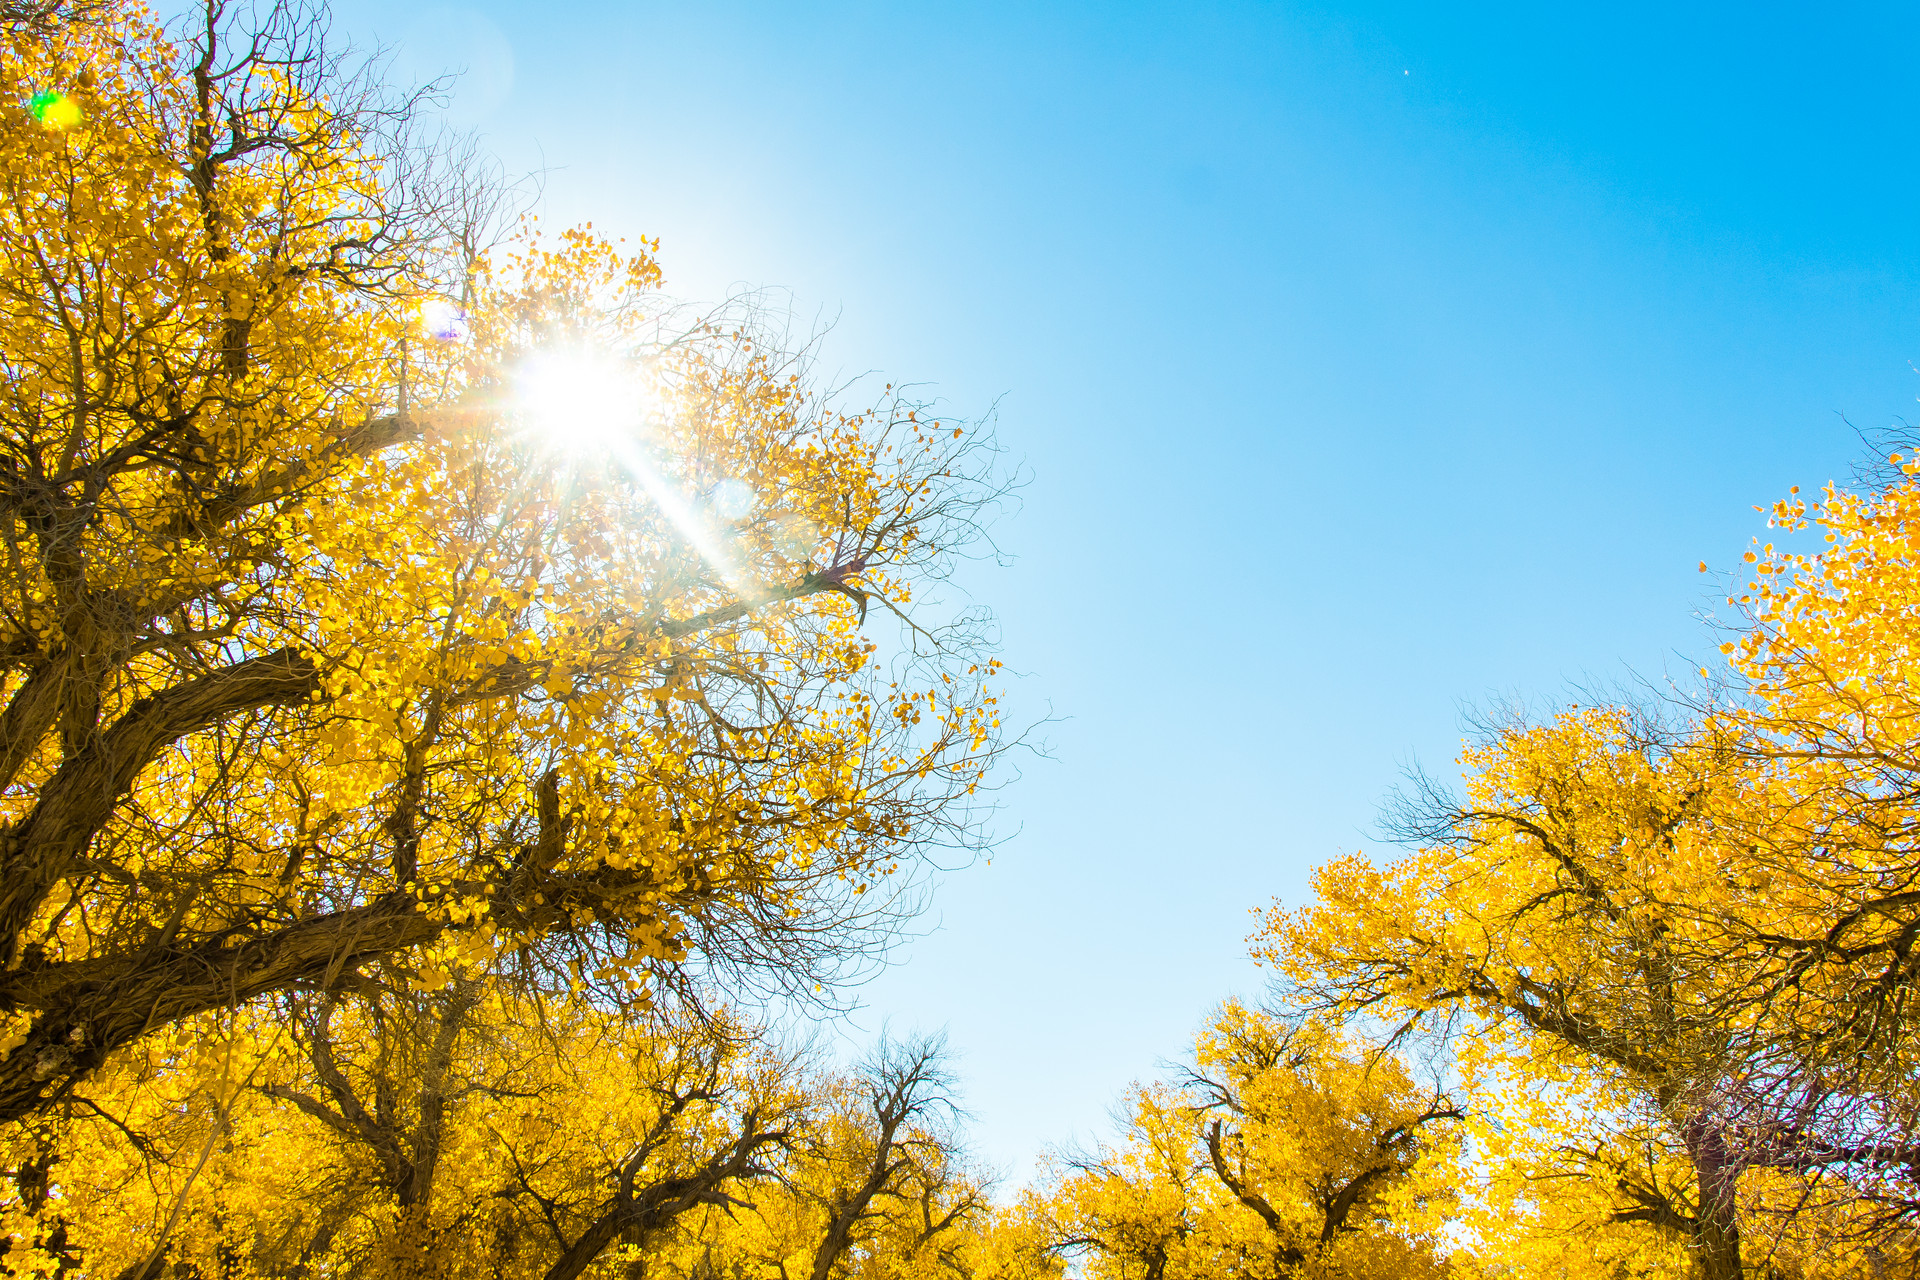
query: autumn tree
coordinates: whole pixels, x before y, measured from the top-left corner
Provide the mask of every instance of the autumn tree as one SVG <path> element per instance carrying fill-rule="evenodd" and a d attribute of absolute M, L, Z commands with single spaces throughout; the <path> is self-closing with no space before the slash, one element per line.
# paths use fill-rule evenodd
<path fill-rule="evenodd" d="M 1043 1223 L 1050 1248 L 1065 1256 L 1090 1256 L 1110 1280 L 1169 1280 L 1188 1271 L 1185 1260 L 1209 1200 L 1203 1178 L 1196 1131 L 1178 1095 L 1162 1087 L 1137 1090 L 1127 1100 L 1125 1140 L 1115 1149 L 1067 1158 L 1064 1176 L 1045 1195 L 1030 1198 L 1030 1209 Z"/>
<path fill-rule="evenodd" d="M 749 314 L 684 319 L 659 298 L 651 244 L 625 253 L 583 231 L 547 240 L 529 229 L 488 255 L 483 225 L 498 205 L 453 151 L 423 142 L 413 95 L 392 92 L 329 44 L 323 14 L 287 7 L 239 12 L 216 0 L 171 34 L 118 0 L 83 12 L 41 7 L 6 28 L 0 272 L 0 865 L 0 1121 L 63 1107 L 114 1052 L 172 1024 L 281 992 L 323 1002 L 383 956 L 407 954 L 429 987 L 475 971 L 554 975 L 617 1002 L 642 1002 L 690 974 L 753 971 L 805 991 L 860 955 L 864 925 L 884 925 L 928 850 L 978 838 L 971 798 L 999 742 L 989 659 L 969 618 L 946 626 L 911 602 L 972 535 L 994 490 L 988 453 L 888 390 L 869 410 L 836 409 L 810 388 L 805 356 L 768 340 Z M 904 639 L 882 650 L 860 626 L 898 618 Z"/>
<path fill-rule="evenodd" d="M 845 1277 L 965 1276 L 951 1249 L 991 1213 L 985 1187 L 965 1169 L 954 1124 L 957 1117 L 942 1039 L 922 1036 L 902 1040 L 885 1037 L 857 1068 L 822 1079 L 813 1111 L 801 1131 L 779 1187 L 758 1187 L 742 1197 L 755 1225 L 732 1246 L 759 1267 L 810 1280 L 840 1280 Z"/>
<path fill-rule="evenodd" d="M 1710 1277 L 1781 1268 L 1808 1274 L 1878 1274 L 1910 1254 L 1920 1213 L 1920 1062 L 1910 1001 L 1920 917 L 1914 862 L 1916 705 L 1904 674 L 1913 642 L 1914 547 L 1920 544 L 1920 467 L 1899 452 L 1876 484 L 1857 493 L 1831 486 L 1816 503 L 1795 493 L 1770 513 L 1784 545 L 1759 544 L 1746 556 L 1753 577 L 1731 597 L 1730 671 L 1712 698 L 1669 693 L 1664 716 L 1613 706 L 1493 725 L 1467 757 L 1464 803 L 1428 791 L 1401 814 L 1411 855 L 1382 870 L 1356 858 L 1322 870 L 1319 904 L 1292 916 L 1271 913 L 1263 949 L 1310 997 L 1342 1012 L 1411 1019 L 1460 1018 L 1502 1096 L 1501 1159 L 1531 1187 L 1509 1202 L 1562 1209 L 1546 1233 L 1595 1239 L 1604 1223 L 1650 1226 Z"/>
<path fill-rule="evenodd" d="M 809 1109 L 810 1084 L 800 1064 L 738 1026 L 681 1017 L 643 1035 L 608 1036 L 589 1053 L 564 1055 L 559 1070 L 571 1077 L 544 1095 L 538 1108 L 502 1107 L 487 1125 L 504 1159 L 492 1197 L 503 1204 L 480 1248 L 450 1274 L 497 1274 L 512 1261 L 543 1280 L 571 1280 L 610 1260 L 636 1280 L 671 1237 L 680 1217 L 708 1207 L 731 1210 L 754 1182 L 778 1177 Z"/>
<path fill-rule="evenodd" d="M 858 1280 L 1056 1280 L 1063 1273 L 1037 1221 L 1019 1206 L 996 1207 L 983 1178 L 973 1169 L 946 1101 L 945 1071 L 937 1040 L 884 1041 L 856 1068 L 803 1072 L 808 1101 L 774 1167 L 776 1176 L 729 1184 L 729 1203 L 687 1214 L 638 1256 L 646 1275 L 680 1280 L 748 1280 L 821 1274 Z"/>
<path fill-rule="evenodd" d="M 1291 1021 L 1229 1001 L 1201 1034 L 1193 1063 L 1178 1084 L 1137 1089 L 1129 1099 L 1121 1144 L 1069 1162 L 1061 1181 L 1034 1205 L 1050 1224 L 1054 1250 L 1088 1257 L 1095 1274 L 1117 1280 L 1183 1280 L 1187 1277 L 1402 1277 L 1445 1272 L 1430 1232 L 1444 1214 L 1444 1168 L 1456 1142 L 1460 1113 L 1439 1089 L 1418 1087 L 1401 1061 L 1312 1022 Z"/>
<path fill-rule="evenodd" d="M 394 982 L 362 981 L 353 990 L 300 1001 L 291 1022 L 299 1049 L 289 1079 L 260 1087 L 322 1127 L 310 1140 L 335 1152 L 343 1194 L 300 1248 L 307 1266 L 322 1258 L 365 1274 L 452 1276 L 511 1270 L 552 1280 L 571 1280 L 613 1252 L 641 1248 L 681 1214 L 703 1205 L 731 1203 L 725 1188 L 770 1175 L 767 1148 L 782 1148 L 803 1105 L 803 1084 L 749 1032 L 726 1018 L 663 1013 L 634 1023 L 585 1007 L 532 1003 L 508 989 L 467 978 L 440 992 L 417 993 L 401 973 Z M 366 1220 L 344 1238 L 340 1226 L 355 1212 Z M 440 1189 L 442 1164 L 452 1166 L 453 1192 Z"/>
<path fill-rule="evenodd" d="M 1738 994 L 1802 1044 L 1821 1043 L 1823 1063 L 1848 1071 L 1877 1061 L 1892 1084 L 1915 1074 L 1910 996 L 1920 924 L 1920 865 L 1913 857 L 1920 780 L 1915 753 L 1920 737 L 1920 707 L 1902 674 L 1913 640 L 1914 548 L 1920 544 L 1920 466 L 1896 452 L 1884 488 L 1858 493 L 1830 487 L 1818 504 L 1796 494 L 1776 505 L 1769 521 L 1797 543 L 1821 534 L 1825 545 L 1814 554 L 1766 543 L 1746 555 L 1754 577 L 1730 603 L 1746 622 L 1723 646 L 1743 696 L 1720 715 L 1752 768 L 1778 779 L 1765 804 L 1730 816 L 1748 875 L 1765 886 L 1771 910 L 1760 916 L 1729 914 L 1722 922 L 1748 980 Z"/>
<path fill-rule="evenodd" d="M 1039 1280 L 1059 1273 L 1028 1223 L 995 1209 L 958 1144 L 936 1042 L 885 1043 L 854 1071 L 825 1068 L 722 1012 L 611 1019 L 589 1006 L 525 1006 L 505 987 L 458 983 L 440 992 L 416 993 L 377 968 L 354 989 L 307 998 L 290 1019 L 204 1015 L 198 1040 L 164 1030 L 101 1069 L 114 1106 L 49 1118 L 66 1203 L 31 1220 L 45 1230 L 37 1252 L 5 1258 L 15 1273 L 66 1263 L 125 1279 L 238 1271 L 267 1278 L 349 1274 L 376 1280 L 565 1280 L 582 1275 L 711 1279 L 779 1273 L 894 1280 Z"/>
<path fill-rule="evenodd" d="M 1730 663 L 1733 694 L 1704 718 L 1733 745 L 1748 772 L 1767 780 L 1758 801 L 1727 812 L 1722 821 L 1742 877 L 1763 909 L 1716 910 L 1712 922 L 1740 979 L 1727 993 L 1727 1011 L 1744 1029 L 1756 1065 L 1721 1104 L 1745 1122 L 1749 1147 L 1765 1160 L 1822 1174 L 1800 1197 L 1816 1211 L 1767 1215 L 1777 1234 L 1817 1253 L 1871 1249 L 1880 1264 L 1911 1252 L 1920 1215 L 1920 1043 L 1911 1003 L 1920 921 L 1920 865 L 1914 858 L 1917 721 L 1914 696 L 1902 675 L 1913 639 L 1914 548 L 1920 544 L 1920 468 L 1903 448 L 1858 492 L 1831 486 L 1814 502 L 1795 492 L 1774 506 L 1768 520 L 1788 546 L 1757 543 L 1746 557 L 1752 577 L 1728 603 L 1740 621 L 1722 648 Z"/>
<path fill-rule="evenodd" d="M 1572 1054 L 1582 1067 L 1627 1079 L 1680 1134 L 1695 1133 L 1691 1176 L 1673 1183 L 1609 1161 L 1609 1147 L 1589 1152 L 1597 1176 L 1621 1190 L 1610 1220 L 1645 1222 L 1687 1235 L 1710 1278 L 1740 1275 L 1738 1225 L 1713 1136 L 1693 1122 L 1696 1084 L 1726 1050 L 1726 1028 L 1696 1014 L 1710 1005 L 1718 967 L 1692 949 L 1678 889 L 1688 867 L 1710 881 L 1720 851 L 1705 817 L 1720 779 L 1710 758 L 1662 749 L 1610 711 L 1572 712 L 1545 726 L 1499 725 L 1465 758 L 1469 791 L 1464 803 L 1425 789 L 1402 806 L 1401 831 L 1417 851 L 1382 872 L 1356 856 L 1322 868 L 1315 877 L 1316 901 L 1296 914 L 1270 913 L 1260 955 L 1278 964 L 1308 1004 L 1334 1016 L 1367 1015 L 1390 1024 L 1461 1011 L 1486 1028 L 1473 1047 L 1518 1055 L 1545 1073 Z"/>
<path fill-rule="evenodd" d="M 1432 1269 L 1431 1246 L 1418 1229 L 1404 1230 L 1420 1201 L 1436 1188 L 1421 1185 L 1422 1164 L 1447 1151 L 1461 1113 L 1437 1086 L 1422 1090 L 1399 1059 L 1341 1039 L 1315 1023 L 1295 1023 L 1229 1001 L 1199 1040 L 1195 1067 L 1185 1080 L 1187 1096 L 1199 1110 L 1208 1168 L 1241 1206 L 1252 1209 L 1266 1228 L 1277 1274 L 1298 1273 L 1307 1267 L 1327 1274 L 1413 1274 Z"/>
<path fill-rule="evenodd" d="M 1911 1089 L 1853 1054 L 1833 1056 L 1826 1025 L 1806 1023 L 1786 1004 L 1754 998 L 1767 938 L 1803 911 L 1810 866 L 1788 876 L 1756 855 L 1753 832 L 1805 795 L 1799 774 L 1756 754 L 1736 717 L 1662 724 L 1627 707 L 1572 709 L 1540 724 L 1519 717 L 1495 723 L 1466 755 L 1467 789 L 1463 800 L 1426 787 L 1400 807 L 1400 833 L 1414 851 L 1384 869 L 1354 856 L 1319 871 L 1316 902 L 1297 913 L 1270 912 L 1259 954 L 1278 965 L 1300 999 L 1330 1015 L 1448 1025 L 1482 1085 L 1484 1106 L 1505 1116 L 1498 1139 L 1514 1203 L 1559 1206 L 1541 1232 L 1651 1231 L 1650 1252 L 1675 1244 L 1705 1278 L 1733 1280 L 1775 1253 L 1782 1239 L 1771 1211 L 1829 1202 L 1820 1189 L 1894 1190 L 1915 1150 L 1902 1134 Z M 1743 1246 L 1743 1229 L 1758 1221 L 1766 1230 Z"/>

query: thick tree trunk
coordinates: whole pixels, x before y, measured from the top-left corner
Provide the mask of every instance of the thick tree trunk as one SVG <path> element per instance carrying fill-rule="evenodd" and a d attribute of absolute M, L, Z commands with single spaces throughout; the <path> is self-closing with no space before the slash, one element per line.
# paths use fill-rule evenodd
<path fill-rule="evenodd" d="M 1697 1268 L 1701 1280 L 1743 1280 L 1744 1273 L 1742 1266 L 1738 1223 L 1731 1220 L 1723 1222 L 1704 1217 L 1699 1225 L 1696 1241 L 1698 1263 Z"/>
<path fill-rule="evenodd" d="M 1727 1149 L 1723 1125 L 1713 1116 L 1698 1112 L 1682 1125 L 1683 1137 L 1696 1171 L 1699 1206 L 1694 1242 L 1697 1272 L 1701 1280 L 1743 1280 L 1736 1193 L 1740 1167 Z"/>
<path fill-rule="evenodd" d="M 10 980 L 31 993 L 16 1004 L 38 1010 L 25 1040 L 0 1059 L 0 1124 L 32 1114 L 116 1049 L 155 1026 L 305 981 L 320 985 L 362 958 L 427 942 L 447 926 L 418 910 L 412 896 L 394 892 L 361 907 L 300 922 L 263 936 L 227 946 L 219 942 L 161 950 L 147 955 L 72 962 L 6 974 L 0 981 L 0 995 Z"/>

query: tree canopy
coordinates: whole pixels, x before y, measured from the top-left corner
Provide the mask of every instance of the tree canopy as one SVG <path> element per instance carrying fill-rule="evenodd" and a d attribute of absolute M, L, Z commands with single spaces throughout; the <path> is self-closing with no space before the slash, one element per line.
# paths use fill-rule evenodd
<path fill-rule="evenodd" d="M 856 413 L 819 399 L 800 353 L 770 344 L 745 315 L 675 321 L 650 244 L 625 252 L 582 229 L 549 239 L 523 226 L 493 255 L 475 251 L 489 201 L 391 93 L 346 68 L 315 18 L 281 8 L 250 28 L 215 3 L 196 27 L 167 36 L 131 7 L 14 28 L 7 56 L 4 389 L 0 394 L 0 649 L 6 702 L 0 713 L 0 919 L 9 963 L 0 981 L 0 1119 L 33 1115 L 124 1045 L 178 1020 L 271 993 L 331 987 L 362 961 L 405 951 L 426 983 L 502 963 L 597 983 L 626 1000 L 696 964 L 817 980 L 844 957 L 883 880 L 943 838 L 969 839 L 969 802 L 999 736 L 989 658 L 965 631 L 915 622 L 912 594 L 971 533 L 992 484 L 963 434 L 890 393 Z M 906 621 L 922 644 L 879 660 L 858 623 L 874 609 Z M 76 122 L 27 109 L 30 88 L 58 83 Z"/>
<path fill-rule="evenodd" d="M 541 227 L 475 146 L 432 125 L 435 86 L 401 87 L 332 39 L 324 9 L 208 0 L 170 28 L 130 0 L 0 3 L 0 1073 L 0 1273 L 15 1277 L 750 1280 L 1381 1280 L 1500 1277 L 1875 1280 L 1920 1269 L 1919 861 L 1920 462 L 1903 447 L 1875 478 L 1778 503 L 1724 628 L 1724 672 L 1548 710 L 1487 715 L 1460 756 L 1461 787 L 1418 776 L 1388 810 L 1389 857 L 1354 853 L 1319 868 L 1311 901 L 1265 912 L 1250 944 L 1275 981 L 1266 1002 L 1219 1005 L 1178 1067 L 1124 1095 L 1110 1143 L 1056 1154 L 1036 1183 L 1008 1191 L 969 1153 L 955 1067 L 938 1035 L 879 1036 L 859 1062 L 838 1062 L 793 1034 L 882 956 L 942 857 L 986 847 L 994 764 L 1008 751 L 991 617 L 937 599 L 959 559 L 978 552 L 1008 480 L 985 424 L 953 421 L 895 388 L 821 386 L 813 345 L 747 295 L 701 310 L 668 296 L 658 243 Z"/>
<path fill-rule="evenodd" d="M 823 1069 L 778 1058 L 723 1002 L 757 990 L 822 995 L 875 957 L 943 849 L 963 857 L 985 838 L 983 781 L 1004 743 L 985 619 L 926 605 L 924 595 L 975 542 L 1004 484 L 991 443 L 886 387 L 857 405 L 814 384 L 809 351 L 745 299 L 700 312 L 666 298 L 653 242 L 622 247 L 583 227 L 547 235 L 466 144 L 430 129 L 421 90 L 397 89 L 332 41 L 323 10 L 207 4 L 174 29 L 112 1 L 6 10 L 0 230 L 0 745 L 0 1109 L 14 1169 L 7 1269 L 197 1268 L 445 1270 L 482 1257 L 538 1275 L 572 1275 L 700 1210 L 739 1207 L 731 1191 L 828 1141 Z M 923 1204 L 958 1221 L 975 1212 L 960 1166 L 914 1154 Z M 822 1276 L 873 1234 L 844 1223 Z"/>

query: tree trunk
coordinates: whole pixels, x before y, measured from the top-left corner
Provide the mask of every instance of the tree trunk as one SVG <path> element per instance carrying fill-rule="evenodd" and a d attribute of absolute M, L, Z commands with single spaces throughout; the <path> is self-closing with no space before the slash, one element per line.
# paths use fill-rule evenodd
<path fill-rule="evenodd" d="M 1727 1150 L 1724 1128 L 1714 1116 L 1697 1112 L 1681 1126 L 1683 1137 L 1696 1171 L 1699 1208 L 1693 1243 L 1696 1256 L 1696 1269 L 1700 1280 L 1743 1280 L 1736 1193 L 1740 1166 Z"/>
<path fill-rule="evenodd" d="M 1696 1234 L 1697 1268 L 1701 1280 L 1743 1280 L 1738 1223 L 1730 1219 L 1721 1222 L 1712 1217 L 1702 1217 Z"/>

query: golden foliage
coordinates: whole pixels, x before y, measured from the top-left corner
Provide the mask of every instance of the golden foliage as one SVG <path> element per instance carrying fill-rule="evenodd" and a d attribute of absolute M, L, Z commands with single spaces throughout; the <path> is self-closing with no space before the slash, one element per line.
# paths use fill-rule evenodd
<path fill-rule="evenodd" d="M 829 1140 L 832 1087 L 703 1004 L 720 988 L 808 993 L 858 971 L 906 910 L 932 853 L 982 841 L 980 786 L 1003 741 L 983 620 L 917 601 L 970 545 L 999 489 L 992 445 L 887 389 L 862 407 L 817 391 L 808 358 L 745 303 L 695 315 L 665 301 L 653 242 L 624 249 L 583 228 L 546 236 L 530 218 L 500 232 L 501 193 L 460 149 L 425 134 L 416 105 L 327 47 L 324 14 L 284 4 L 244 13 L 216 3 L 171 33 L 127 0 L 0 13 L 0 363 L 0 1114 L 7 1153 L 4 1268 L 11 1274 L 573 1275 L 671 1235 L 685 1216 L 739 1210 L 742 1186 L 781 1179 Z M 970 1181 L 928 1135 L 909 1164 L 923 1210 L 984 1212 Z M 841 1241 L 830 1261 L 918 1255 L 875 1221 Z"/>
<path fill-rule="evenodd" d="M 1789 534 L 1822 531 L 1829 546 L 1819 555 L 1756 547 L 1741 633 L 1727 644 L 1738 687 L 1665 719 L 1625 706 L 1573 708 L 1540 722 L 1516 717 L 1490 724 L 1462 758 L 1467 788 L 1458 800 L 1424 784 L 1395 815 L 1412 852 L 1382 868 L 1357 855 L 1321 869 L 1309 907 L 1269 912 L 1256 948 L 1307 1005 L 1333 1016 L 1444 1027 L 1457 1045 L 1484 1175 L 1469 1214 L 1487 1257 L 1539 1274 L 1878 1275 L 1912 1253 L 1916 1117 L 1912 941 L 1920 924 L 1911 851 L 1913 714 L 1903 656 L 1913 638 L 1910 575 L 1920 537 L 1920 498 L 1908 463 L 1884 492 L 1866 496 L 1831 491 L 1818 509 L 1794 497 L 1772 516 Z"/>
<path fill-rule="evenodd" d="M 46 82 L 75 86 L 85 125 L 52 131 L 23 108 L 5 108 L 5 388 L 0 394 L 0 664 L 1 927 L 6 939 L 0 1118 L 30 1116 L 143 1033 L 271 992 L 330 986 L 368 959 L 405 952 L 422 990 L 506 964 L 634 1002 L 693 965 L 768 973 L 796 986 L 829 978 L 898 897 L 880 886 L 933 844 L 972 838 L 972 797 L 1000 737 L 991 660 L 968 632 L 909 616 L 914 590 L 963 544 L 992 488 L 968 439 L 890 392 L 872 409 L 843 413 L 813 395 L 800 354 L 770 346 L 746 318 L 672 322 L 649 244 L 628 255 L 581 229 L 547 243 L 529 226 L 497 260 L 471 256 L 459 185 L 410 152 L 405 110 L 339 77 L 313 32 L 277 9 L 258 39 L 230 29 L 215 6 L 204 29 L 169 39 L 130 7 L 11 39 L 4 68 L 9 101 Z M 521 386 L 530 363 L 555 358 L 608 371 L 601 400 L 531 399 Z M 456 339 L 434 340 L 417 317 L 452 277 L 464 318 Z M 910 644 L 882 652 L 858 627 L 871 608 L 908 622 Z"/>
<path fill-rule="evenodd" d="M 1318 1023 L 1296 1024 L 1229 1002 L 1198 1040 L 1194 1067 L 1180 1086 L 1139 1087 L 1129 1096 L 1124 1137 L 1119 1147 L 1072 1162 L 1046 1197 L 1028 1201 L 1058 1251 L 1086 1255 L 1092 1275 L 1108 1280 L 1175 1280 L 1202 1276 L 1311 1277 L 1346 1280 L 1441 1274 L 1432 1234 L 1445 1193 L 1452 1124 L 1460 1116 L 1440 1092 L 1417 1087 L 1398 1058 L 1374 1053 Z"/>
<path fill-rule="evenodd" d="M 982 840 L 979 790 L 1005 744 L 986 627 L 921 599 L 973 542 L 1000 488 L 991 445 L 888 388 L 864 406 L 818 391 L 808 357 L 744 301 L 699 316 L 664 299 L 657 248 L 517 220 L 472 155 L 423 131 L 418 105 L 328 48 L 323 13 L 282 5 L 239 16 L 216 2 L 173 32 L 128 0 L 0 5 L 0 1165 L 0 1270 L 14 1276 L 545 1277 L 1042 1280 L 1074 1263 L 1099 1280 L 1520 1276 L 1885 1277 L 1920 1265 L 1920 1102 L 1911 999 L 1920 975 L 1920 691 L 1920 464 L 1898 454 L 1881 489 L 1778 504 L 1781 545 L 1755 546 L 1724 688 L 1662 711 L 1607 704 L 1489 722 L 1462 757 L 1462 795 L 1422 782 L 1393 814 L 1405 856 L 1321 867 L 1311 904 L 1265 915 L 1254 949 L 1278 976 L 1283 1013 L 1224 1005 L 1180 1078 L 1129 1094 L 1120 1139 L 1004 1207 L 966 1159 L 938 1042 L 889 1043 L 846 1071 L 788 1054 L 725 995 L 816 992 L 858 970 L 904 911 L 933 850 Z"/>

